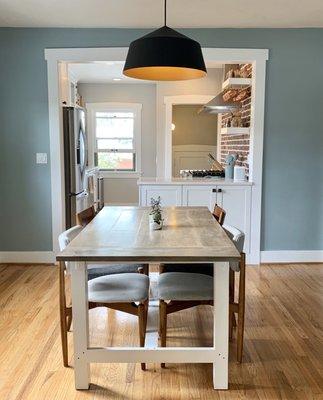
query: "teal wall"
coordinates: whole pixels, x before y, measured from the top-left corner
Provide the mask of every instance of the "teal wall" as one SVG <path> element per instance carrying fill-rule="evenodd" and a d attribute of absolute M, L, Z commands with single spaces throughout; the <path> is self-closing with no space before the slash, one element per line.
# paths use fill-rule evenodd
<path fill-rule="evenodd" d="M 263 183 L 262 250 L 314 250 L 323 248 L 323 136 L 323 29 L 193 29 L 183 31 L 198 40 L 205 47 L 268 48 L 270 52 L 267 73 Z M 0 251 L 45 251 L 51 249 L 50 165 L 35 165 L 35 152 L 49 152 L 49 138 L 46 65 L 44 58 L 44 49 L 54 47 L 75 47 L 126 46 L 145 31 L 124 29 L 7 29 L 0 29 L 0 196 L 1 224 Z"/>

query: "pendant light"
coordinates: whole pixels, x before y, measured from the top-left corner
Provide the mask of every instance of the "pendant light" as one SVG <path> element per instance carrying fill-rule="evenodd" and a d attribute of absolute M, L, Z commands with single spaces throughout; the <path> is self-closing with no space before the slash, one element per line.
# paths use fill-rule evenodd
<path fill-rule="evenodd" d="M 134 41 L 130 44 L 123 72 L 124 75 L 133 78 L 146 80 L 167 81 L 186 80 L 200 78 L 206 76 L 206 69 L 200 44 L 196 41 L 170 28 L 166 24 L 166 16 L 167 0 L 164 0 L 164 26 Z"/>

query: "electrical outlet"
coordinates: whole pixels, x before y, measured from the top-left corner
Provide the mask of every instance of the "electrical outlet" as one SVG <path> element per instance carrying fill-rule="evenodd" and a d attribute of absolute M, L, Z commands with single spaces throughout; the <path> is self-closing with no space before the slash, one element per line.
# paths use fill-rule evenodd
<path fill-rule="evenodd" d="M 47 153 L 36 153 L 36 164 L 47 164 Z"/>

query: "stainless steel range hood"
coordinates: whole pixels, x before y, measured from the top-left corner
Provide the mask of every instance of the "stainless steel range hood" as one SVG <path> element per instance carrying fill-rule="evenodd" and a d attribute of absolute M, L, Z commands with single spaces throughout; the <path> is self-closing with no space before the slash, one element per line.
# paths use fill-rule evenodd
<path fill-rule="evenodd" d="M 223 100 L 223 93 L 220 93 L 214 98 L 200 109 L 198 113 L 202 113 L 215 114 L 231 112 L 238 110 L 240 107 L 240 103 L 236 102 L 227 102 Z"/>

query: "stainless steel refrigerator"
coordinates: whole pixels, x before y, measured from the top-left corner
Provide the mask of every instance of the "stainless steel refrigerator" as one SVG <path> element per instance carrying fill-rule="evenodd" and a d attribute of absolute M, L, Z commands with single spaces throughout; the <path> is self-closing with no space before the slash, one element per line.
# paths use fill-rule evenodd
<path fill-rule="evenodd" d="M 85 112 L 84 109 L 77 107 L 63 107 L 63 121 L 64 143 L 64 160 L 65 182 L 65 207 L 66 229 L 76 224 L 76 213 L 86 208 L 88 199 L 86 173 L 86 169 L 88 162 L 88 157 Z"/>

